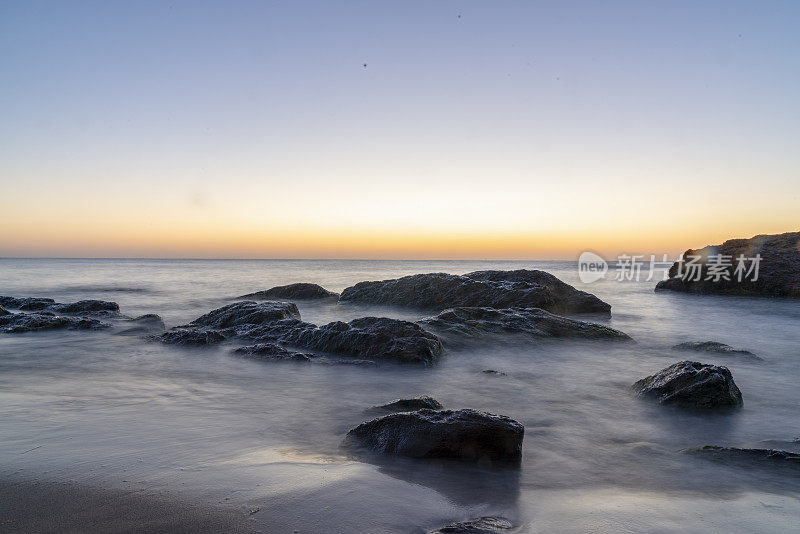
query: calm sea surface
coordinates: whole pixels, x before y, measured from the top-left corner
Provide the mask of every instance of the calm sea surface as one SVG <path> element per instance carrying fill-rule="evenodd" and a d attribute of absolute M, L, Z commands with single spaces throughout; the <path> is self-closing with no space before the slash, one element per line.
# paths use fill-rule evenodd
<path fill-rule="evenodd" d="M 62 303 L 88 298 L 117 301 L 125 314 L 158 313 L 169 326 L 185 323 L 241 294 L 293 282 L 315 282 L 337 292 L 353 283 L 427 272 L 463 273 L 485 269 L 541 268 L 613 305 L 611 319 L 598 319 L 631 335 L 638 343 L 499 343 L 448 350 L 439 364 L 429 368 L 390 365 L 373 368 L 255 362 L 233 357 L 230 345 L 188 350 L 104 332 L 47 332 L 0 336 L 0 468 L 3 476 L 42 481 L 68 480 L 240 509 L 268 532 L 418 532 L 453 521 L 481 515 L 505 515 L 523 526 L 521 532 L 791 532 L 800 527 L 800 476 L 795 472 L 734 468 L 681 454 L 681 448 L 709 444 L 799 449 L 800 425 L 800 301 L 655 293 L 652 289 L 664 270 L 655 271 L 653 280 L 580 283 L 572 262 L 46 260 L 0 259 L 0 295 L 51 297 Z M 450 463 L 389 459 L 366 463 L 345 457 L 338 445 L 348 430 L 367 418 L 364 409 L 395 398 L 431 394 L 448 408 L 473 408 L 511 416 L 525 425 L 524 460 L 520 470 L 487 470 Z M 697 416 L 636 400 L 626 389 L 633 382 L 683 358 L 729 366 L 744 396 L 744 409 L 728 415 Z M 413 320 L 424 315 L 411 311 L 346 304 L 297 302 L 304 320 L 319 323 L 377 314 Z M 678 353 L 669 348 L 678 342 L 712 340 L 751 350 L 766 360 L 755 363 L 710 355 Z M 505 377 L 480 373 L 487 368 L 506 372 Z"/>

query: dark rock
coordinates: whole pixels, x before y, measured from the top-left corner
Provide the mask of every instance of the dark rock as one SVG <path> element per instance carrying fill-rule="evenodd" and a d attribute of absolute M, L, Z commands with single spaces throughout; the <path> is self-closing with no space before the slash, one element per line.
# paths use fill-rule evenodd
<path fill-rule="evenodd" d="M 759 449 L 726 447 L 707 445 L 707 446 L 685 449 L 683 452 L 690 454 L 709 458 L 713 460 L 755 464 L 759 462 L 763 462 L 767 465 L 774 466 L 785 466 L 789 467 L 800 468 L 800 454 L 792 452 L 772 449 Z"/>
<path fill-rule="evenodd" d="M 429 310 L 442 310 L 455 307 L 528 308 L 539 308 L 558 313 L 610 313 L 611 307 L 593 295 L 578 290 L 546 272 L 533 270 L 511 271 L 480 271 L 461 276 L 442 273 L 419 274 L 392 280 L 361 282 L 344 290 L 339 300 L 406 307 Z"/>
<path fill-rule="evenodd" d="M 194 345 L 209 345 L 219 343 L 225 341 L 227 337 L 216 331 L 210 330 L 175 328 L 154 338 L 166 344 L 183 345 L 189 346 Z"/>
<path fill-rule="evenodd" d="M 743 404 L 742 395 L 735 383 L 729 370 L 724 367 L 689 361 L 683 361 L 672 365 L 651 376 L 634 383 L 632 389 L 637 392 L 638 396 L 652 398 L 663 404 L 674 404 L 682 407 L 703 409 L 739 407 Z"/>
<path fill-rule="evenodd" d="M 304 323 L 288 330 L 279 336 L 279 340 L 285 344 L 337 354 L 342 354 L 368 360 L 392 360 L 405 363 L 431 363 L 441 354 L 442 346 L 438 338 L 415 324 L 405 321 L 386 318 L 366 317 L 353 320 L 348 323 L 334 322 L 318 327 Z"/>
<path fill-rule="evenodd" d="M 497 376 L 506 376 L 506 373 L 504 372 L 492 369 L 487 369 L 482 371 L 483 374 L 485 374 Z"/>
<path fill-rule="evenodd" d="M 10 308 L 18 309 L 22 311 L 39 311 L 55 303 L 54 299 L 46 298 L 19 298 L 7 296 L 0 296 L 0 305 Z"/>
<path fill-rule="evenodd" d="M 468 409 L 455 411 L 449 410 L 438 411 L 425 409 L 419 411 L 390 414 L 361 424 L 347 434 L 346 443 L 366 448 L 373 451 L 417 458 L 452 458 L 483 463 L 518 463 L 521 459 L 524 429 L 521 424 L 507 417 Z"/>
<path fill-rule="evenodd" d="M 375 412 L 383 411 L 390 412 L 400 412 L 413 411 L 423 409 L 437 410 L 442 409 L 442 404 L 430 396 L 424 395 L 419 397 L 407 399 L 398 399 L 389 403 L 373 407 L 368 411 Z"/>
<path fill-rule="evenodd" d="M 22 333 L 26 332 L 59 329 L 82 330 L 93 330 L 111 327 L 111 326 L 96 319 L 91 319 L 83 317 L 73 317 L 57 316 L 48 312 L 42 312 L 40 313 L 17 313 L 4 316 L 0 316 L 0 331 L 8 333 Z"/>
<path fill-rule="evenodd" d="M 241 347 L 234 350 L 234 354 L 254 359 L 280 361 L 295 361 L 308 362 L 317 356 L 310 354 L 306 354 L 288 350 L 274 343 L 260 343 L 255 345 Z"/>
<path fill-rule="evenodd" d="M 236 336 L 263 342 L 276 342 L 301 348 L 349 356 L 367 360 L 392 360 L 405 363 L 432 363 L 441 354 L 442 348 L 441 343 L 437 337 L 411 322 L 387 318 L 364 317 L 347 323 L 337 321 L 321 326 L 292 319 L 283 320 L 261 325 L 247 325 L 232 329 Z"/>
<path fill-rule="evenodd" d="M 670 278 L 657 284 L 656 289 L 703 294 L 778 296 L 800 298 L 800 231 L 774 235 L 759 235 L 749 239 L 731 239 L 718 246 L 708 246 L 701 249 L 690 249 L 685 252 L 682 259 L 672 265 L 669 271 Z M 752 276 L 743 276 L 740 281 L 735 271 L 740 254 L 747 258 L 754 258 L 757 254 L 761 257 L 757 280 L 752 280 Z M 707 280 L 709 276 L 709 258 L 720 254 L 731 260 L 732 266 L 722 269 L 728 279 L 713 277 Z M 700 266 L 698 280 L 696 271 L 685 262 L 692 257 L 700 258 L 695 262 Z M 745 264 L 749 269 L 751 262 L 746 260 Z"/>
<path fill-rule="evenodd" d="M 11 312 L 8 312 L 1 304 L 0 307 L 0 316 L 4 316 L 11 315 Z"/>
<path fill-rule="evenodd" d="M 747 350 L 735 349 L 728 345 L 722 343 L 711 341 L 703 342 L 688 342 L 677 344 L 671 348 L 678 350 L 688 350 L 692 351 L 713 353 L 728 356 L 739 356 L 763 361 L 763 359 Z"/>
<path fill-rule="evenodd" d="M 316 284 L 310 283 L 296 283 L 288 285 L 279 286 L 266 290 L 248 294 L 238 297 L 240 299 L 254 299 L 259 300 L 282 299 L 299 300 L 318 299 L 338 297 L 338 294 L 331 292 Z"/>
<path fill-rule="evenodd" d="M 436 316 L 423 319 L 419 322 L 440 332 L 464 337 L 477 338 L 490 334 L 506 334 L 510 333 L 521 334 L 535 338 L 566 338 L 632 340 L 629 336 L 617 330 L 598 324 L 565 318 L 537 308 L 518 308 L 500 309 L 481 307 L 459 307 L 446 310 Z"/>
<path fill-rule="evenodd" d="M 47 307 L 47 310 L 56 313 L 73 314 L 99 312 L 104 311 L 119 312 L 119 307 L 117 303 L 113 302 L 97 300 L 84 300 L 73 303 L 63 304 L 54 303 Z"/>
<path fill-rule="evenodd" d="M 286 319 L 300 319 L 300 314 L 296 304 L 287 302 L 264 302 L 258 303 L 250 301 L 245 301 L 228 305 L 214 310 L 192 321 L 192 325 L 219 329 L 242 325 L 256 325 Z"/>
<path fill-rule="evenodd" d="M 513 528 L 513 524 L 508 520 L 504 518 L 495 516 L 486 516 L 461 522 L 455 522 L 447 525 L 436 530 L 430 531 L 429 534 L 501 534 L 501 531 L 506 531 Z"/>

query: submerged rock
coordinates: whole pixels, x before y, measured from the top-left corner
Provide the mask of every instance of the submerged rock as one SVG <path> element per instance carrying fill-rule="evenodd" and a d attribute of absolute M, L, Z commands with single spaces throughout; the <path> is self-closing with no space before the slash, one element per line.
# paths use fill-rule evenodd
<path fill-rule="evenodd" d="M 486 369 L 482 371 L 481 372 L 481 373 L 489 375 L 498 376 L 506 376 L 506 373 L 504 372 L 492 369 Z"/>
<path fill-rule="evenodd" d="M 53 304 L 47 307 L 47 310 L 57 313 L 74 314 L 106 311 L 115 312 L 119 312 L 119 305 L 115 302 L 96 300 L 83 300 L 77 302 L 65 304 Z"/>
<path fill-rule="evenodd" d="M 756 464 L 759 462 L 763 462 L 771 466 L 785 466 L 789 467 L 800 468 L 800 454 L 792 452 L 772 449 L 744 448 L 726 447 L 708 445 L 704 446 L 686 449 L 683 452 L 694 455 L 705 457 L 714 460 Z"/>
<path fill-rule="evenodd" d="M 685 252 L 682 260 L 675 262 L 669 270 L 669 278 L 658 283 L 655 289 L 704 294 L 778 296 L 800 298 L 800 231 L 774 235 L 759 235 L 749 239 L 731 239 L 718 246 L 709 246 L 699 249 L 690 249 Z M 749 259 L 760 255 L 757 280 L 747 273 L 753 265 Z M 746 260 L 744 264 L 746 269 L 740 278 L 737 274 L 738 258 L 743 255 Z M 717 262 L 719 255 L 727 259 L 725 265 L 713 267 L 710 271 L 708 266 Z M 693 261 L 698 267 L 694 267 L 688 262 L 693 256 L 698 259 Z M 713 271 L 720 271 L 725 276 L 716 276 Z"/>
<path fill-rule="evenodd" d="M 477 338 L 490 334 L 505 334 L 509 333 L 522 334 L 535 338 L 566 338 L 632 340 L 627 334 L 609 327 L 594 323 L 565 318 L 537 308 L 514 308 L 500 309 L 481 307 L 459 307 L 446 310 L 435 316 L 423 319 L 418 322 L 441 332 L 466 337 Z"/>
<path fill-rule="evenodd" d="M 192 321 L 191 325 L 220 329 L 242 325 L 256 325 L 286 319 L 300 319 L 300 314 L 296 304 L 287 302 L 259 302 L 245 301 L 231 304 L 214 310 Z"/>
<path fill-rule="evenodd" d="M 130 326 L 118 332 L 119 335 L 127 335 L 146 334 L 165 331 L 165 325 L 161 317 L 156 314 L 146 314 L 133 318 L 125 319 L 125 324 Z"/>
<path fill-rule="evenodd" d="M 274 287 L 270 289 L 244 295 L 236 298 L 243 299 L 254 299 L 258 300 L 281 299 L 301 300 L 331 298 L 338 297 L 338 294 L 327 290 L 319 285 L 311 283 L 296 283 L 287 285 Z"/>
<path fill-rule="evenodd" d="M 739 356 L 751 359 L 763 361 L 763 359 L 747 350 L 735 349 L 729 345 L 718 342 L 710 341 L 702 342 L 684 342 L 671 347 L 676 350 L 682 350 L 713 353 L 729 356 Z"/>
<path fill-rule="evenodd" d="M 539 308 L 558 313 L 610 313 L 611 306 L 591 294 L 578 290 L 546 272 L 533 270 L 518 270 L 514 271 L 478 271 L 461 276 L 442 273 L 419 274 L 390 280 L 361 282 L 344 290 L 339 300 L 408 307 L 429 310 L 442 310 L 455 307 L 526 308 Z"/>
<path fill-rule="evenodd" d="M 225 341 L 226 337 L 217 331 L 211 330 L 196 329 L 176 328 L 155 337 L 155 339 L 167 344 L 192 346 L 191 345 L 199 346 L 216 344 Z"/>
<path fill-rule="evenodd" d="M 730 372 L 726 367 L 712 365 L 689 361 L 682 361 L 665 368 L 656 374 L 643 379 L 633 384 L 632 389 L 637 392 L 638 396 L 652 398 L 663 404 L 674 404 L 682 407 L 703 409 L 739 407 L 743 404 L 741 392 L 736 385 Z"/>
<path fill-rule="evenodd" d="M 280 361 L 294 361 L 309 362 L 317 356 L 311 354 L 307 354 L 291 351 L 275 343 L 259 343 L 259 344 L 237 348 L 233 352 L 238 355 L 254 359 Z"/>
<path fill-rule="evenodd" d="M 19 313 L 0 316 L 0 331 L 8 333 L 20 333 L 36 331 L 62 329 L 77 330 L 97 330 L 112 326 L 99 320 L 82 317 L 73 317 L 57 316 L 48 312 L 38 312 L 36 313 Z"/>
<path fill-rule="evenodd" d="M 513 524 L 508 520 L 502 517 L 496 516 L 486 516 L 461 522 L 454 522 L 435 530 L 429 532 L 429 534 L 501 534 L 501 531 L 506 531 L 513 528 Z"/>
<path fill-rule="evenodd" d="M 400 399 L 381 405 L 372 407 L 369 411 L 374 412 L 384 411 L 389 412 L 400 412 L 413 411 L 423 409 L 439 410 L 443 407 L 441 403 L 429 396 L 425 395 L 419 397 L 407 399 Z"/>
<path fill-rule="evenodd" d="M 424 409 L 419 411 L 390 414 L 361 424 L 347 434 L 346 443 L 378 452 L 417 458 L 450 458 L 483 463 L 518 463 L 521 459 L 524 426 L 510 418 L 469 409 L 455 411 L 449 410 L 439 411 Z"/>

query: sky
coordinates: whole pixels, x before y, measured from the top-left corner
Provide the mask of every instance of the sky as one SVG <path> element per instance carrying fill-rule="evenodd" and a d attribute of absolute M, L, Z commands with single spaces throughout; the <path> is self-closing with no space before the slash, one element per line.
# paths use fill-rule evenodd
<path fill-rule="evenodd" d="M 574 259 L 585 249 L 613 257 L 621 253 L 676 253 L 731 238 L 800 230 L 800 2 L 565 1 L 171 2 L 3 1 L 0 8 L 0 257 L 352 258 Z"/>

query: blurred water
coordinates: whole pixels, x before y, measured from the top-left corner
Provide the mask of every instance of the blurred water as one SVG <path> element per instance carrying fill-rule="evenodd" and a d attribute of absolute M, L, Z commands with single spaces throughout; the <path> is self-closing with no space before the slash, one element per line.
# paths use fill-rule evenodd
<path fill-rule="evenodd" d="M 729 467 L 679 454 L 680 448 L 708 444 L 797 448 L 800 365 L 800 301 L 653 293 L 662 269 L 650 280 L 580 284 L 574 262 L 48 260 L 1 259 L 0 295 L 52 297 L 63 303 L 90 297 L 117 301 L 125 314 L 159 313 L 170 326 L 186 322 L 240 294 L 298 281 L 316 282 L 336 292 L 360 280 L 384 279 L 421 272 L 463 273 L 484 269 L 539 268 L 613 304 L 612 319 L 595 318 L 632 335 L 638 343 L 496 343 L 449 350 L 439 364 L 430 368 L 391 365 L 372 368 L 253 362 L 233 357 L 228 346 L 199 349 L 178 348 L 102 332 L 58 332 L 0 336 L 0 460 L 4 476 L 96 483 L 262 510 L 253 518 L 269 532 L 413 532 L 484 513 L 506 515 L 523 525 L 523 532 L 720 532 L 787 532 L 800 523 L 800 477 L 795 473 Z M 429 393 L 449 408 L 469 407 L 507 415 L 526 425 L 522 469 L 493 471 L 445 462 L 375 459 L 367 463 L 344 457 L 339 445 L 346 431 L 365 419 L 364 409 L 391 399 Z M 631 383 L 674 362 L 688 358 L 729 366 L 744 396 L 744 409 L 729 415 L 698 416 L 637 401 L 626 390 Z M 420 313 L 347 304 L 298 302 L 304 320 L 319 323 L 374 314 L 415 320 Z M 760 363 L 671 351 L 671 344 L 709 339 L 752 350 L 767 361 Z M 505 377 L 482 374 L 486 368 L 504 371 Z"/>

